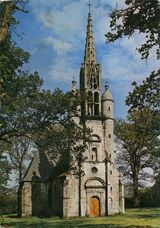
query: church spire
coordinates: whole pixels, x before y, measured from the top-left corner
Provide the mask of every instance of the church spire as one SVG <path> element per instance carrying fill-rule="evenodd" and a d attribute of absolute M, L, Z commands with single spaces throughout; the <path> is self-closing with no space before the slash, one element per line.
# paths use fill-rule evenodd
<path fill-rule="evenodd" d="M 89 13 L 91 13 L 91 8 L 92 4 L 91 6 L 91 1 L 89 0 L 88 7 L 89 5 Z"/>
<path fill-rule="evenodd" d="M 82 116 L 90 116 L 90 118 L 101 115 L 101 66 L 100 64 L 96 62 L 96 55 L 94 41 L 94 36 L 92 26 L 91 8 L 91 4 L 89 0 L 89 6 L 88 19 L 87 26 L 86 41 L 85 48 L 84 61 L 81 66 L 80 73 L 80 90 L 86 94 L 88 94 L 87 95 L 82 103 L 81 108 Z"/>
<path fill-rule="evenodd" d="M 87 28 L 86 39 L 85 50 L 84 61 L 89 63 L 94 62 L 96 62 L 96 56 L 95 49 L 94 40 L 94 36 L 92 26 L 91 8 L 91 4 L 90 0 L 89 1 L 89 5 L 88 3 L 89 7 L 88 20 Z"/>

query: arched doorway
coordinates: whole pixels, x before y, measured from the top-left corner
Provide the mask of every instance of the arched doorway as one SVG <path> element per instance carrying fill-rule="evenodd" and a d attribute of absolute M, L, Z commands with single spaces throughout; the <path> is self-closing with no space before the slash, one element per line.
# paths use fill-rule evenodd
<path fill-rule="evenodd" d="M 94 196 L 90 198 L 90 217 L 96 217 L 100 216 L 100 201 L 98 197 Z"/>

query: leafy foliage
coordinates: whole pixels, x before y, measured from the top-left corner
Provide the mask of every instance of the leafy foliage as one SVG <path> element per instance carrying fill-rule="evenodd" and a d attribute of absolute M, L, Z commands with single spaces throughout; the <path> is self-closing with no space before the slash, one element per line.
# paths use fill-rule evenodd
<path fill-rule="evenodd" d="M 76 123 L 76 118 L 74 115 L 78 112 L 71 107 L 72 112 L 65 111 L 59 119 L 57 117 L 57 122 L 41 132 L 34 135 L 33 138 L 39 150 L 47 151 L 53 161 L 55 166 L 57 166 L 56 172 L 54 168 L 54 172 L 55 176 L 57 172 L 67 171 L 69 169 L 73 169 L 76 175 L 81 175 L 77 173 L 77 167 L 75 167 L 75 164 L 81 163 L 85 160 L 84 153 L 86 146 L 86 141 L 90 135 L 90 129 L 84 129 L 83 125 L 79 123 Z M 77 108 L 77 98 L 72 93 L 68 93 L 67 96 L 64 96 L 65 100 L 64 101 L 65 105 L 71 101 L 72 101 L 72 106 L 75 102 Z M 56 99 L 57 104 L 61 105 L 59 99 Z"/>
<path fill-rule="evenodd" d="M 119 168 L 123 173 L 126 178 L 131 181 L 133 187 L 134 199 L 134 206 L 138 207 L 139 203 L 139 194 L 138 187 L 141 186 L 143 180 L 145 181 L 149 180 L 153 180 L 153 177 L 150 172 L 145 168 L 150 168 L 154 170 L 158 167 L 157 158 L 157 152 L 159 149 L 159 141 L 157 137 L 156 122 L 153 117 L 155 113 L 149 109 L 146 108 L 142 110 L 135 110 L 131 112 L 128 116 L 127 121 L 120 120 L 115 123 L 115 133 L 119 151 L 117 159 Z"/>
<path fill-rule="evenodd" d="M 68 149 L 68 144 L 73 145 L 73 141 L 78 139 L 81 135 L 80 131 L 84 131 L 70 121 L 71 115 L 74 116 L 77 112 L 76 108 L 80 101 L 78 95 L 76 96 L 70 93 L 64 93 L 60 90 L 56 88 L 53 92 L 42 89 L 43 83 L 37 72 L 31 74 L 27 71 L 23 70 L 23 65 L 28 62 L 30 55 L 15 44 L 11 39 L 10 33 L 8 33 L 4 41 L 0 43 L 0 127 L 0 143 L 8 146 L 8 150 L 12 163 L 12 168 L 19 168 L 19 159 L 21 160 L 23 156 L 23 147 L 21 151 L 17 151 L 12 146 L 16 144 L 18 147 L 19 141 L 23 138 L 27 138 L 35 140 L 41 150 L 45 150 L 49 149 L 53 158 L 57 156 L 60 158 L 62 154 L 64 155 Z M 64 130 L 59 132 L 53 130 L 56 125 L 60 125 Z M 45 145 L 37 139 L 45 140 Z M 62 150 L 58 150 L 59 144 Z M 73 138 L 71 142 L 71 133 Z M 20 0 L 19 3 L 25 2 Z M 61 140 L 63 136 L 64 141 Z M 16 4 L 15 7 L 19 7 Z"/>
<path fill-rule="evenodd" d="M 110 26 L 111 28 L 111 32 L 106 33 L 107 40 L 108 42 L 112 42 L 124 36 L 128 36 L 129 38 L 136 30 L 140 33 L 145 35 L 146 40 L 144 44 L 139 48 L 138 49 L 142 57 L 142 59 L 147 58 L 148 58 L 149 55 L 151 50 L 156 50 L 157 59 L 159 59 L 160 57 L 160 40 L 159 31 L 160 27 L 159 23 L 160 19 L 160 8 L 159 1 L 157 0 L 126 0 L 125 2 L 127 7 L 124 9 L 116 9 L 110 14 L 111 20 Z"/>
<path fill-rule="evenodd" d="M 35 146 L 33 142 L 29 138 L 25 137 L 13 137 L 12 139 L 12 143 L 10 144 L 6 144 L 5 153 L 8 155 L 9 159 L 9 163 L 12 170 L 14 170 L 17 175 L 17 179 L 18 183 L 21 181 L 22 181 L 23 176 L 25 173 L 28 163 L 31 159 L 32 158 L 35 151 Z"/>
<path fill-rule="evenodd" d="M 160 17 L 160 5 L 158 0 L 125 0 L 126 8 L 122 9 L 116 9 L 110 14 L 111 22 L 110 21 L 111 32 L 106 33 L 107 41 L 109 42 L 113 42 L 120 38 L 127 35 L 129 39 L 137 30 L 141 34 L 145 35 L 145 43 L 138 49 L 141 57 L 147 59 L 150 53 L 156 51 L 156 56 L 158 60 L 160 57 L 160 23 L 159 25 Z M 136 82 L 132 83 L 134 87 L 134 92 L 130 93 L 126 101 L 127 105 L 129 105 L 131 110 L 135 108 L 142 108 L 146 106 L 146 105 L 153 108 L 159 108 L 160 96 L 159 86 L 160 80 L 160 70 L 152 72 L 150 76 L 145 80 L 144 79 L 143 84 L 138 86 Z"/>
<path fill-rule="evenodd" d="M 153 109 L 158 109 L 159 111 L 160 105 L 160 70 L 156 71 L 158 72 L 152 72 L 150 76 L 145 80 L 144 79 L 143 84 L 138 86 L 136 82 L 131 83 L 134 87 L 134 89 L 132 93 L 130 92 L 126 100 L 126 104 L 130 106 L 130 109 L 141 108 L 141 109 L 147 106 Z"/>
<path fill-rule="evenodd" d="M 155 182 L 153 186 L 145 188 L 146 189 L 141 190 L 140 195 L 140 206 L 143 207 L 159 207 L 160 205 L 160 196 L 159 192 L 160 186 L 160 174 L 158 174 L 155 179 Z"/>
<path fill-rule="evenodd" d="M 146 173 L 144 173 L 144 168 L 149 167 L 153 168 L 156 174 L 155 166 L 158 167 L 159 149 L 159 141 L 157 137 L 160 129 L 160 117 L 159 113 L 160 101 L 160 92 L 159 88 L 160 78 L 160 70 L 152 72 L 140 86 L 135 82 L 131 83 L 134 87 L 133 92 L 130 92 L 126 100 L 126 104 L 130 107 L 128 117 L 126 121 L 119 120 L 116 124 L 116 135 L 121 146 L 121 151 L 119 154 L 119 163 L 125 175 L 132 180 L 134 196 L 134 204 L 136 207 L 139 203 L 139 191 L 138 193 L 139 180 L 147 177 Z M 158 0 L 125 0 L 126 8 L 122 9 L 115 9 L 110 15 L 111 21 L 110 23 L 111 31 L 106 34 L 107 42 L 113 42 L 120 38 L 126 36 L 129 38 L 135 33 L 145 36 L 144 42 L 141 46 L 137 48 L 140 54 L 142 59 L 147 59 L 151 53 L 154 53 L 157 59 L 160 59 L 160 38 L 159 34 L 160 28 L 160 5 Z"/>
<path fill-rule="evenodd" d="M 4 156 L 2 148 L 2 145 L 0 145 L 0 192 L 1 194 L 4 190 L 7 184 L 8 178 L 9 180 L 9 175 L 11 170 L 6 156 Z"/>
<path fill-rule="evenodd" d="M 0 1 L 0 43 L 1 43 L 5 42 L 9 33 L 9 29 L 10 30 L 12 29 L 14 32 L 14 27 L 17 22 L 13 15 L 16 11 L 28 12 L 25 10 L 25 6 L 28 1 L 29 0 L 17 0 L 15 1 Z"/>
<path fill-rule="evenodd" d="M 6 188 L 2 190 L 4 191 L 1 191 L 0 198 L 0 215 L 9 214 L 15 214 L 17 209 L 17 198 L 16 189 L 12 188 L 6 189 Z"/>
<path fill-rule="evenodd" d="M 30 74 L 22 69 L 23 64 L 27 62 L 29 57 L 28 53 L 25 52 L 19 48 L 9 42 L 5 45 L 3 45 L 1 55 L 0 53 L 1 77 L 1 85 L 0 90 L 1 102 L 0 125 L 1 123 L 0 136 L 0 140 L 9 141 L 13 136 L 17 136 L 28 135 L 38 130 L 43 129 L 52 125 L 55 123 L 61 122 L 61 123 L 65 121 L 65 114 L 70 112 L 75 104 L 78 100 L 74 100 L 74 102 L 70 99 L 68 94 L 65 94 L 61 91 L 57 89 L 53 92 L 42 90 L 42 86 L 43 82 L 40 78 L 37 72 Z"/>

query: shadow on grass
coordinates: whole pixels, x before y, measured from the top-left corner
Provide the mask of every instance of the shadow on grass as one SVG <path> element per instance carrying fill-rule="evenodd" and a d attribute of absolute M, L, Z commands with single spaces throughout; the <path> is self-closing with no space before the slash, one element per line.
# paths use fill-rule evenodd
<path fill-rule="evenodd" d="M 152 214 L 154 215 L 150 214 L 146 214 L 136 215 L 137 218 L 147 218 L 145 219 L 150 218 L 148 219 L 155 218 L 160 218 L 160 213 L 158 214 Z"/>
<path fill-rule="evenodd" d="M 154 215 L 150 214 L 144 214 L 136 215 L 138 214 L 128 215 L 124 217 L 126 218 L 141 218 L 148 219 L 146 218 L 150 219 L 155 218 L 153 219 L 158 218 L 160 218 L 160 213 L 158 214 L 152 214 Z"/>
<path fill-rule="evenodd" d="M 30 217 L 25 217 L 21 219 L 17 219 L 17 216 L 13 215 L 9 215 L 4 217 L 3 228 L 5 224 L 7 228 L 13 227 L 11 228 L 52 228 L 50 227 L 57 228 L 123 228 L 152 228 L 152 222 L 153 220 L 153 225 L 158 223 L 156 222 L 160 217 L 160 209 L 132 209 L 134 210 L 127 211 L 126 214 L 122 215 L 103 217 L 95 219 L 84 218 L 80 219 L 81 218 L 67 219 L 61 219 L 57 217 L 46 218 Z M 144 219 L 148 221 L 146 226 L 142 225 L 134 225 L 134 223 L 136 218 L 140 219 Z M 156 220 L 154 224 L 154 219 Z M 124 225 L 120 225 L 120 223 L 122 224 Z"/>
<path fill-rule="evenodd" d="M 146 210 L 142 209 L 136 209 L 131 213 L 129 213 L 125 215 L 125 217 L 130 218 L 143 218 L 148 219 L 146 218 L 150 219 L 155 218 L 153 219 L 157 218 L 160 218 L 160 210 L 157 209 L 156 213 L 155 214 L 155 209 L 144 209 Z"/>
<path fill-rule="evenodd" d="M 132 211 L 132 213 L 143 213 L 141 212 L 148 213 L 155 213 L 155 211 L 156 211 L 160 212 L 160 208 L 137 208 L 133 209 L 129 209 L 127 210 L 128 212 Z"/>
<path fill-rule="evenodd" d="M 6 217 L 11 218 L 20 218 L 16 215 L 9 215 Z"/>
<path fill-rule="evenodd" d="M 49 223 L 45 222 L 44 224 L 40 222 L 35 224 L 28 222 L 20 222 L 17 224 L 16 222 L 12 222 L 8 224 L 7 223 L 5 224 L 7 228 L 11 227 L 18 228 L 51 228 L 49 227 L 58 228 L 91 228 L 123 228 L 121 227 L 130 228 L 153 228 L 150 226 L 123 226 L 116 224 L 82 224 L 76 224 L 78 223 L 71 221 L 73 222 L 66 222 L 65 224 L 55 223 L 57 222 L 53 223 L 54 222 Z"/>

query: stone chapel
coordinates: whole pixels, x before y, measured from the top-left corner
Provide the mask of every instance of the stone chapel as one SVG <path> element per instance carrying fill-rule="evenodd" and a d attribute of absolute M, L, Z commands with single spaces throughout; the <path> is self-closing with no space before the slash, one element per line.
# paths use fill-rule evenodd
<path fill-rule="evenodd" d="M 83 164 L 83 168 L 85 175 L 81 177 L 81 182 L 80 186 L 81 190 L 81 196 L 79 196 L 79 185 L 78 180 L 75 176 L 72 171 L 68 170 L 57 173 L 52 160 L 46 152 L 38 151 L 32 160 L 20 186 L 22 194 L 21 201 L 21 215 L 41 215 L 50 214 L 54 216 L 66 217 L 87 216 L 95 217 L 96 216 L 104 216 L 119 213 L 124 213 L 124 191 L 121 176 L 115 165 L 115 153 L 113 127 L 114 123 L 113 112 L 113 106 L 114 102 L 108 86 L 106 84 L 104 93 L 101 96 L 101 80 L 101 65 L 96 60 L 96 54 L 94 42 L 94 37 L 92 25 L 92 19 L 90 10 L 89 9 L 88 17 L 86 39 L 84 59 L 80 69 L 80 90 L 88 94 L 87 99 L 81 104 L 79 120 L 83 119 L 87 127 L 92 128 L 92 136 L 88 142 L 88 147 L 85 152 L 87 158 Z M 74 88 L 74 82 L 73 80 L 73 90 Z"/>

